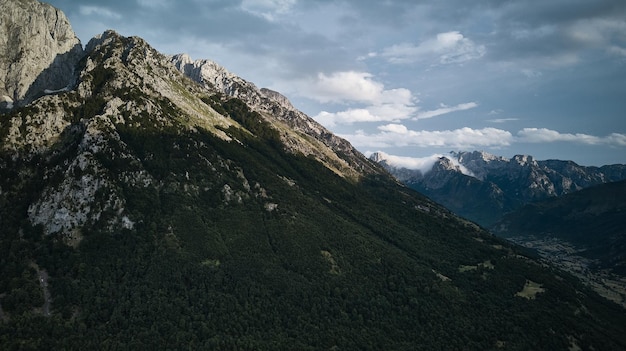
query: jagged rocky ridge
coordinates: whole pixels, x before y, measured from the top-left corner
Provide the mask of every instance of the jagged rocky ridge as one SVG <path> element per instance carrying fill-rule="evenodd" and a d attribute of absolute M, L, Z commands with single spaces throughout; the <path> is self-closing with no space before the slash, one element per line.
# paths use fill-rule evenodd
<path fill-rule="evenodd" d="M 255 85 L 236 76 L 214 62 L 206 59 L 193 61 L 187 54 L 179 54 L 171 57 L 171 62 L 183 73 L 209 90 L 219 92 L 242 100 L 253 109 L 261 113 L 264 117 L 275 125 L 285 125 L 280 127 L 282 140 L 286 147 L 292 151 L 314 156 L 331 168 L 341 173 L 345 173 L 349 176 L 355 176 L 362 173 L 379 172 L 370 162 L 364 160 L 360 152 L 355 149 L 345 140 L 336 136 L 314 120 L 292 106 L 288 99 L 281 94 L 266 88 L 258 89 Z M 321 142 L 325 147 L 318 147 Z"/>
<path fill-rule="evenodd" d="M 297 349 L 494 349 L 624 349 L 625 316 L 612 305 L 572 279 L 541 264 L 519 248 L 508 244 L 397 182 L 357 153 L 345 155 L 322 136 L 288 125 L 308 122 L 274 115 L 227 93 L 185 77 L 170 61 L 138 37 L 127 38 L 110 31 L 90 41 L 75 68 L 77 79 L 73 89 L 39 97 L 0 116 L 0 348 L 5 349 Z M 246 94 L 273 95 L 270 104 L 286 102 L 268 91 L 250 90 Z"/>
<path fill-rule="evenodd" d="M 452 153 L 447 157 L 441 157 L 428 172 L 397 167 L 387 162 L 383 154 L 373 154 L 370 158 L 381 164 L 400 181 L 432 198 L 458 214 L 485 226 L 491 225 L 503 215 L 528 203 L 574 192 L 594 185 L 626 179 L 626 165 L 610 165 L 599 167 L 591 167 L 581 166 L 571 161 L 551 160 L 539 161 L 528 155 L 517 155 L 510 159 L 478 151 Z M 458 165 L 463 166 L 466 171 L 461 170 Z"/>

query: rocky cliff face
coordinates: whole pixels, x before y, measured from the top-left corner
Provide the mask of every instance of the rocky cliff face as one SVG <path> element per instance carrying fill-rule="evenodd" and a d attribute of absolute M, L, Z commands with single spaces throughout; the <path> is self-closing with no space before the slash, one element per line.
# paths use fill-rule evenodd
<path fill-rule="evenodd" d="M 6 0 L 1 0 L 0 24 L 0 103 L 5 110 L 17 106 L 23 106 L 41 95 L 54 91 L 67 88 L 74 83 L 74 67 L 83 54 L 81 43 L 73 31 L 69 22 L 63 13 L 50 5 L 33 0 L 16 1 Z"/>

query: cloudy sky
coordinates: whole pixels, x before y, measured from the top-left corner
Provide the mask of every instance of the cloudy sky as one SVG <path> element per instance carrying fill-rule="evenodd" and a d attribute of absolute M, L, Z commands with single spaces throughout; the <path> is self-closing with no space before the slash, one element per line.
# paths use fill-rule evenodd
<path fill-rule="evenodd" d="M 481 150 L 508 157 L 518 154 L 530 154 L 539 159 L 568 159 L 584 165 L 626 163 L 626 0 L 472 0 L 385 0 L 47 0 L 66 13 L 83 44 L 106 29 L 114 29 L 123 35 L 139 35 L 165 54 L 186 52 L 196 59 L 211 59 L 260 87 L 266 87 L 282 92 L 297 107 L 364 152 L 380 151 L 403 157 L 422 158 L 455 150 Z"/>

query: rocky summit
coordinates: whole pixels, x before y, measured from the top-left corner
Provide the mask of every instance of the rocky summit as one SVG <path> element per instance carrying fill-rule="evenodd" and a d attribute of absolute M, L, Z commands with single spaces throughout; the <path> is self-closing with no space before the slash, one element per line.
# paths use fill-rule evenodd
<path fill-rule="evenodd" d="M 22 1 L 0 0 L 0 7 L 0 53 L 0 108 L 7 109 L 17 106 L 25 105 L 41 95 L 68 88 L 74 83 L 74 67 L 83 54 L 81 43 L 74 33 L 68 20 L 61 11 L 49 5 L 31 1 Z"/>
<path fill-rule="evenodd" d="M 597 295 L 575 278 L 542 263 L 533 253 L 503 241 L 393 179 L 385 170 L 297 109 L 281 94 L 254 86 L 211 61 L 162 55 L 141 38 L 121 36 L 111 29 L 90 40 L 83 50 L 47 45 L 27 50 L 47 50 L 30 80 L 16 79 L 35 95 L 6 92 L 14 103 L 0 113 L 0 350 L 73 349 L 361 350 L 524 349 L 566 350 L 573 349 L 618 350 L 626 349 L 626 314 L 619 306 Z M 60 11 L 33 0 L 2 1 L 13 17 L 33 19 L 10 33 L 40 28 L 58 28 L 65 20 Z M 69 80 L 39 90 L 39 77 L 48 75 L 51 57 L 55 67 L 67 67 Z M 39 31 L 45 38 L 76 38 L 68 28 L 65 36 Z M 5 56 L 19 63 L 20 52 L 14 44 Z"/>

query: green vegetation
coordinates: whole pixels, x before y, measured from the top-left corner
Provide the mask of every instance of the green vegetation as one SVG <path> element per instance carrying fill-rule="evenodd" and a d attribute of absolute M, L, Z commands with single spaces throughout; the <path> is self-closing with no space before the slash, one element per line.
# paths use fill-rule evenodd
<path fill-rule="evenodd" d="M 515 236 L 533 238 L 557 238 L 568 242 L 582 250 L 580 255 L 600 261 L 600 268 L 610 268 L 616 273 L 626 277 L 626 260 L 623 254 L 626 249 L 626 217 L 624 213 L 626 209 L 626 181 L 619 181 L 600 185 L 562 196 L 527 205 L 507 215 L 498 223 L 494 227 L 494 232 L 505 237 Z"/>

